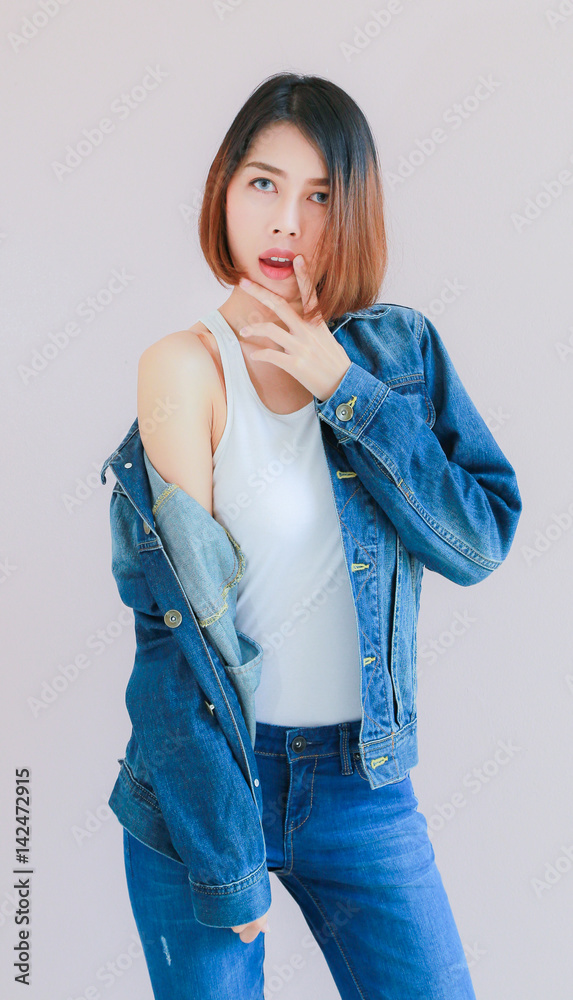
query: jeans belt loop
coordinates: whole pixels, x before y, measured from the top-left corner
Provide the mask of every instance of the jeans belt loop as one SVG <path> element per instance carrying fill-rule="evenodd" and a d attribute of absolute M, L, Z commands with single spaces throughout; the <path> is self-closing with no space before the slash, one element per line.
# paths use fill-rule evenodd
<path fill-rule="evenodd" d="M 347 775 L 353 773 L 353 765 L 349 749 L 348 724 L 345 722 L 338 725 L 340 736 L 340 747 L 341 773 Z"/>

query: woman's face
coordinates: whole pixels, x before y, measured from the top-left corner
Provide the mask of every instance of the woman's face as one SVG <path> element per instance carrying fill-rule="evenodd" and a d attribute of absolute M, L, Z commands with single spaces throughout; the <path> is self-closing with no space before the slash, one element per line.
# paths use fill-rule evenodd
<path fill-rule="evenodd" d="M 329 191 L 326 165 L 322 157 L 295 126 L 290 123 L 278 123 L 261 132 L 229 183 L 226 198 L 227 238 L 234 265 L 247 273 L 250 279 L 276 292 L 290 302 L 300 299 L 299 287 L 292 264 L 268 261 L 269 256 L 293 257 L 301 253 L 308 265 L 326 216 Z"/>

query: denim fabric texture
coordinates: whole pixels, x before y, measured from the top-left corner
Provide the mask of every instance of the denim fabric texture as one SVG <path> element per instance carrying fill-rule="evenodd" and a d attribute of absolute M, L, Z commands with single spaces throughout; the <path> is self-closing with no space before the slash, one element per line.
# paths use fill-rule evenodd
<path fill-rule="evenodd" d="M 245 558 L 238 544 L 226 528 L 209 515 L 205 508 L 175 484 L 168 484 L 159 474 L 143 450 L 143 456 L 151 490 L 156 527 L 197 618 L 199 626 L 205 630 L 216 647 L 235 686 L 252 745 L 255 741 L 255 692 L 261 677 L 263 650 L 259 643 L 240 632 L 235 626 L 237 586 L 245 570 Z M 181 525 L 185 525 L 185 535 L 182 534 Z"/>
<path fill-rule="evenodd" d="M 129 896 L 155 996 L 164 1000 L 193 997 L 211 1000 L 263 1000 L 265 985 L 268 997 L 277 995 L 284 986 L 289 996 L 298 996 L 297 981 L 308 972 L 320 947 L 342 1000 L 476 1000 L 470 973 L 454 917 L 409 774 L 372 792 L 358 753 L 359 722 L 315 727 L 290 728 L 258 722 L 255 749 L 263 796 L 263 820 L 268 866 L 299 905 L 310 931 L 301 935 L 291 961 L 263 972 L 266 944 L 277 930 L 271 913 L 267 935 L 261 932 L 252 942 L 244 942 L 231 929 L 206 926 L 194 918 L 186 867 L 144 845 L 124 829 L 124 859 Z"/>
<path fill-rule="evenodd" d="M 263 668 L 261 645 L 235 629 L 236 583 L 248 566 L 237 541 L 176 483 L 166 483 L 146 459 L 136 419 L 100 471 L 103 484 L 109 466 L 117 479 L 110 498 L 112 570 L 122 601 L 135 612 L 136 655 L 125 698 L 133 729 L 109 803 L 122 825 L 144 844 L 186 866 L 196 920 L 211 926 L 228 927 L 256 919 L 268 909 L 270 898 L 258 763 L 254 752 L 256 688 Z M 419 311 L 401 305 L 379 303 L 328 322 L 352 362 L 332 396 L 315 402 L 355 607 L 362 676 L 362 716 L 357 743 L 361 769 L 373 794 L 405 777 L 418 761 L 416 639 L 423 567 L 465 587 L 480 582 L 501 565 L 510 550 L 522 508 L 515 472 L 464 387 L 433 323 Z"/>

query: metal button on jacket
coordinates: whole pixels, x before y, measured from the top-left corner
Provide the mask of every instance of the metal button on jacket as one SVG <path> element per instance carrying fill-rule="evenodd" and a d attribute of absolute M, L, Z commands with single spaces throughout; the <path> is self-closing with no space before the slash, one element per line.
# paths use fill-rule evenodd
<path fill-rule="evenodd" d="M 306 747 L 307 743 L 306 739 L 302 736 L 298 736 L 293 739 L 291 745 L 292 749 L 296 752 L 302 752 Z"/>
<path fill-rule="evenodd" d="M 337 406 L 335 411 L 337 418 L 341 420 L 346 421 L 350 420 L 354 415 L 352 406 L 347 403 L 342 403 Z"/>
<path fill-rule="evenodd" d="M 177 609 L 171 609 L 165 613 L 164 618 L 165 623 L 171 628 L 175 628 L 181 623 L 182 619 L 182 615 Z"/>

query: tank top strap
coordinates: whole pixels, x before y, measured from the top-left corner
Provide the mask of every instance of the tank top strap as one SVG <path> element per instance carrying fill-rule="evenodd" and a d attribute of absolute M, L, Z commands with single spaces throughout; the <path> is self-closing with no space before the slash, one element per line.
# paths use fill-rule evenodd
<path fill-rule="evenodd" d="M 216 307 L 199 319 L 214 335 L 219 348 L 226 388 L 228 411 L 230 420 L 232 412 L 233 385 L 241 394 L 246 390 L 249 395 L 256 395 L 247 370 L 240 344 L 233 330 Z M 242 384 L 236 385 L 236 379 L 242 380 Z"/>
<path fill-rule="evenodd" d="M 262 402 L 251 379 L 239 341 L 233 330 L 218 309 L 214 309 L 199 319 L 212 332 L 217 341 L 220 351 L 227 391 L 228 401 L 232 396 L 231 384 L 235 386 L 235 392 L 242 397 L 242 405 L 248 400 L 271 421 L 275 421 L 281 424 L 292 424 L 309 420 L 314 413 L 314 404 L 312 400 L 307 404 L 295 411 L 279 414 L 271 410 Z"/>
<path fill-rule="evenodd" d="M 216 308 L 200 317 L 200 321 L 206 326 L 215 337 L 220 351 L 225 377 L 227 380 L 227 369 L 232 356 L 239 352 L 242 361 L 243 360 L 240 346 L 236 337 L 230 327 Z"/>

